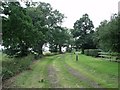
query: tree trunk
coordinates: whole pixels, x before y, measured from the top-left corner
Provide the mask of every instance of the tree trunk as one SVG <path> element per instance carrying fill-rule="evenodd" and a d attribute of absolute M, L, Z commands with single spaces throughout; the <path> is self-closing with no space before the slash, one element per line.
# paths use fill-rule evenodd
<path fill-rule="evenodd" d="M 20 47 L 20 52 L 21 50 L 20 57 L 25 56 L 27 56 L 28 52 L 28 46 L 26 44 L 22 43 Z"/>
<path fill-rule="evenodd" d="M 38 53 L 39 51 L 39 55 L 43 55 L 43 51 L 42 50 L 43 44 L 39 44 L 38 46 L 40 47 L 38 47 L 39 49 Z"/>
<path fill-rule="evenodd" d="M 62 47 L 63 46 L 59 45 L 59 52 L 61 55 L 62 51 Z"/>
<path fill-rule="evenodd" d="M 68 44 L 66 50 L 68 52 L 70 52 L 70 49 Z"/>
<path fill-rule="evenodd" d="M 57 49 L 57 44 L 55 47 L 55 52 L 59 51 Z"/>
<path fill-rule="evenodd" d="M 82 54 L 84 54 L 84 48 L 82 48 Z"/>

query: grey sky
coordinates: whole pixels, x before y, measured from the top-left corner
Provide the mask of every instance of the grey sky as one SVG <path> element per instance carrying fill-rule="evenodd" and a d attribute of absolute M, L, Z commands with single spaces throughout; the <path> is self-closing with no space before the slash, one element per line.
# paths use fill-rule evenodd
<path fill-rule="evenodd" d="M 105 19 L 109 20 L 111 15 L 114 13 L 118 13 L 118 4 L 119 0 L 31 0 L 34 1 L 40 1 L 50 3 L 53 8 L 53 9 L 57 9 L 62 13 L 66 15 L 64 16 L 68 17 L 64 20 L 63 25 L 64 26 L 69 28 L 73 28 L 73 26 L 74 22 L 80 18 L 80 16 L 81 18 L 83 14 L 88 13 L 90 18 L 93 22 L 94 26 L 97 27 L 101 21 L 103 21 Z"/>

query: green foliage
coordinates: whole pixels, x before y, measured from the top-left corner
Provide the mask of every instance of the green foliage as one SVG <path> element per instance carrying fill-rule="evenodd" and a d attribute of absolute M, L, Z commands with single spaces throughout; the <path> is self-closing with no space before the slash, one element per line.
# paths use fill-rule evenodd
<path fill-rule="evenodd" d="M 101 22 L 101 25 L 95 30 L 97 30 L 95 34 L 96 43 L 98 43 L 99 47 L 103 49 L 104 51 L 115 52 L 120 52 L 120 48 L 119 50 L 120 46 L 120 28 L 119 30 L 120 22 L 120 16 L 118 16 L 114 15 L 109 22 L 105 20 L 106 21 Z"/>
<path fill-rule="evenodd" d="M 52 34 L 47 32 L 54 27 L 56 27 L 62 23 L 63 19 L 65 16 L 57 10 L 53 10 L 50 4 L 49 3 L 39 2 L 36 3 L 32 2 L 32 4 L 28 2 L 26 3 L 27 7 L 25 8 L 22 7 L 19 2 L 4 2 L 2 3 L 2 7 L 3 9 L 2 14 L 6 15 L 7 16 L 2 16 L 2 20 L 3 24 L 2 28 L 3 30 L 3 45 L 5 48 L 5 53 L 11 56 L 21 56 L 19 57 L 25 56 L 29 54 L 29 52 L 33 51 L 37 53 L 39 56 L 42 55 L 42 48 L 45 43 L 49 42 L 48 38 L 48 34 Z"/>
<path fill-rule="evenodd" d="M 25 70 L 29 69 L 30 65 L 32 62 L 34 58 L 33 55 L 28 55 L 27 57 L 21 58 L 11 58 L 6 55 L 5 54 L 2 58 L 2 73 L 3 79 L 2 77 L 3 81 L 21 72 Z"/>
<path fill-rule="evenodd" d="M 96 49 L 85 49 L 84 52 L 85 55 L 89 56 L 98 57 L 99 55 L 100 50 Z"/>
<path fill-rule="evenodd" d="M 33 45 L 34 41 L 34 33 L 33 35 L 34 31 L 32 29 L 32 21 L 30 17 L 28 15 L 25 9 L 20 6 L 19 2 L 6 2 L 8 3 L 4 3 L 3 6 L 4 9 L 3 14 L 8 15 L 8 17 L 4 17 L 3 15 L 2 20 L 2 25 L 3 23 L 2 27 L 3 39 L 2 37 L 3 41 L 3 46 L 5 47 L 6 51 L 7 54 L 9 55 L 26 56 L 28 53 L 28 48 L 29 48 Z"/>
<path fill-rule="evenodd" d="M 52 56 L 60 54 L 58 53 L 53 53 L 47 52 L 49 53 L 44 53 L 45 56 Z"/>
<path fill-rule="evenodd" d="M 82 53 L 84 53 L 84 49 L 87 48 L 95 48 L 95 45 L 93 44 L 92 35 L 94 31 L 93 30 L 94 27 L 92 22 L 89 18 L 88 14 L 85 14 L 81 17 L 83 18 L 81 18 L 74 23 L 74 30 L 72 30 L 73 37 L 75 38 L 75 42 L 76 48 L 79 48 L 77 49 L 82 48 Z"/>
<path fill-rule="evenodd" d="M 62 47 L 69 45 L 70 38 L 70 34 L 67 28 L 63 28 L 63 27 L 58 26 L 56 27 L 52 28 L 54 29 L 49 30 L 48 34 L 48 38 L 50 45 L 50 50 L 51 52 L 55 52 L 59 51 L 61 54 L 61 47 L 64 46 Z"/>
<path fill-rule="evenodd" d="M 42 47 L 45 43 L 49 42 L 50 44 L 50 40 L 54 38 L 51 38 L 51 37 L 54 33 L 53 28 L 59 26 L 57 25 L 61 24 L 64 17 L 64 15 L 57 10 L 53 10 L 50 4 L 42 2 L 38 3 L 37 2 L 37 7 L 32 6 L 27 8 L 29 15 L 32 19 L 34 27 L 34 29 L 36 32 L 36 38 L 37 36 L 36 41 L 35 45 L 36 44 L 33 48 L 33 50 L 39 54 L 42 54 Z M 58 31 L 57 29 L 56 31 Z"/>

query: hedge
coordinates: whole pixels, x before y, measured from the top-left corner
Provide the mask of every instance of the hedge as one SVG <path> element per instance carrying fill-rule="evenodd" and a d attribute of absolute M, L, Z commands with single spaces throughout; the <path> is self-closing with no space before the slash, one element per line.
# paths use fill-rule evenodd
<path fill-rule="evenodd" d="M 28 55 L 28 56 L 21 58 L 11 58 L 7 56 L 3 56 L 2 59 L 2 74 L 1 72 L 2 76 L 2 81 L 3 81 L 10 78 L 10 77 L 15 76 L 15 75 L 20 73 L 21 72 L 25 70 L 27 70 L 31 67 L 30 66 L 34 59 L 34 56 L 32 55 Z"/>
<path fill-rule="evenodd" d="M 99 55 L 100 50 L 98 49 L 85 49 L 84 52 L 85 55 L 89 56 L 98 57 Z"/>

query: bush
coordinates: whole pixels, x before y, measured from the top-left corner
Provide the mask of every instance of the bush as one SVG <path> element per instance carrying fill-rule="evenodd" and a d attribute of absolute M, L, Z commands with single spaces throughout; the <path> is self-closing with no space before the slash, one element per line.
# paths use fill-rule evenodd
<path fill-rule="evenodd" d="M 85 51 L 84 49 L 84 54 L 88 56 L 98 57 L 99 55 L 98 51 L 99 52 L 101 51 L 98 49 L 86 49 Z"/>
<path fill-rule="evenodd" d="M 14 76 L 13 75 L 13 72 L 9 71 L 7 68 L 3 68 L 2 71 L 2 75 L 4 80 L 9 78 L 10 77 Z"/>
<path fill-rule="evenodd" d="M 4 56 L 2 62 L 2 74 L 3 78 L 2 79 L 3 81 L 10 78 L 11 77 L 23 71 L 28 69 L 34 58 L 33 55 L 28 55 L 28 56 L 21 58 L 11 58 L 7 56 Z"/>
<path fill-rule="evenodd" d="M 109 54 L 114 57 L 116 57 L 116 60 L 120 60 L 120 53 L 112 52 Z"/>
<path fill-rule="evenodd" d="M 44 56 L 49 56 L 58 55 L 60 53 L 55 52 L 57 53 L 53 53 L 49 52 L 48 53 L 44 53 Z"/>
<path fill-rule="evenodd" d="M 72 48 L 69 47 L 69 49 L 68 47 L 66 51 L 70 53 L 72 52 Z"/>

